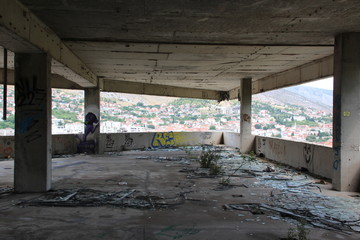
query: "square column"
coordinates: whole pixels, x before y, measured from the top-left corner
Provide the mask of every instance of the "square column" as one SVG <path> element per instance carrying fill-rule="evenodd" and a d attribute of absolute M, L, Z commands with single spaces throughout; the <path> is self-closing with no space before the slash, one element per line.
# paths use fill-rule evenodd
<path fill-rule="evenodd" d="M 240 103 L 241 101 L 240 108 L 240 152 L 243 153 L 249 153 L 249 152 L 254 150 L 254 140 L 255 138 L 251 133 L 252 124 L 251 119 L 251 115 L 252 93 L 252 79 L 250 78 L 243 78 L 240 82 Z"/>
<path fill-rule="evenodd" d="M 78 149 L 79 152 L 99 153 L 100 129 L 100 92 L 99 88 L 86 88 L 85 91 L 85 129 L 83 138 L 81 143 L 79 144 Z"/>
<path fill-rule="evenodd" d="M 51 66 L 50 57 L 44 53 L 16 53 L 15 56 L 15 162 L 14 187 L 16 192 L 43 192 L 51 189 L 51 146 L 52 142 L 51 135 L 51 93 L 50 70 Z"/>
<path fill-rule="evenodd" d="M 334 87 L 333 122 L 333 144 L 335 155 L 333 166 L 333 186 L 336 190 L 345 191 L 360 191 L 360 101 L 360 33 L 345 33 L 337 36 L 335 40 L 334 69 Z"/>

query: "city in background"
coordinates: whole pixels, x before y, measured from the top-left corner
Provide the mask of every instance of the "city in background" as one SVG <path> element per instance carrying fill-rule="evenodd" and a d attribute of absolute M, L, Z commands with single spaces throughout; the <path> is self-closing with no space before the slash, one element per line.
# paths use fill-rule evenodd
<path fill-rule="evenodd" d="M 207 100 L 180 98 L 101 92 L 101 111 L 100 130 L 104 133 L 129 132 L 170 131 L 221 131 L 240 132 L 240 102 L 236 100 L 220 102 Z M 257 135 L 287 139 L 297 141 L 305 141 L 332 147 L 332 91 L 308 86 L 296 86 L 258 94 L 253 96 L 252 112 L 253 134 Z M 71 134 L 84 133 L 84 91 L 78 90 L 72 90 L 52 89 L 52 134 Z M 0 120 L 0 135 L 14 135 L 14 86 L 8 86 L 8 110 L 7 121 Z"/>

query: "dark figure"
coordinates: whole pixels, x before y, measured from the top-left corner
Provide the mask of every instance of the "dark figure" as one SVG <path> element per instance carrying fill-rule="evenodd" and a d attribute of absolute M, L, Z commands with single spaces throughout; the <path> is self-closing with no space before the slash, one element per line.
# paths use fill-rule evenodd
<path fill-rule="evenodd" d="M 91 133 L 94 133 L 97 128 L 98 126 L 99 128 L 99 121 L 94 113 L 90 112 L 86 114 L 85 119 L 85 132 L 82 140 L 78 136 L 78 138 L 80 141 L 77 148 L 78 153 L 95 153 L 95 141 L 93 140 L 87 140 L 87 136 Z"/>
<path fill-rule="evenodd" d="M 89 133 L 94 133 L 97 128 L 99 125 L 99 121 L 94 113 L 90 112 L 86 114 L 85 119 L 85 123 L 86 127 L 85 128 L 85 132 L 83 141 L 85 142 L 87 137 Z M 93 125 L 96 124 L 95 126 Z"/>

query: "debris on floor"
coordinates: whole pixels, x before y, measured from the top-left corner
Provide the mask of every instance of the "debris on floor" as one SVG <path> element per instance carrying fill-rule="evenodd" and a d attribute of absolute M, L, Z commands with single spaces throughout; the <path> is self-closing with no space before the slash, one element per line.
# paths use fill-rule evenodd
<path fill-rule="evenodd" d="M 4 187 L 6 188 L 0 188 L 0 195 L 4 194 L 13 193 L 14 189 L 9 187 Z"/>
<path fill-rule="evenodd" d="M 40 206 L 63 207 L 98 207 L 102 206 L 121 207 L 144 209 L 152 209 L 165 208 L 178 205 L 184 203 L 185 199 L 184 194 L 180 192 L 176 197 L 168 198 L 150 195 L 145 195 L 134 189 L 129 189 L 124 191 L 112 192 L 107 192 L 91 189 L 67 189 L 65 190 L 60 190 L 50 191 L 38 198 L 18 202 L 17 205 L 24 207 L 27 206 Z"/>
<path fill-rule="evenodd" d="M 224 147 L 200 146 L 192 147 L 172 148 L 154 151 L 150 149 L 112 154 L 108 157 L 114 160 L 113 167 L 119 164 L 118 160 L 131 156 L 127 163 L 127 168 L 112 172 L 113 175 L 101 176 L 105 172 L 92 163 L 98 178 L 94 186 L 95 179 L 80 179 L 78 185 L 74 185 L 71 178 L 64 180 L 67 186 L 59 185 L 59 190 L 54 190 L 32 199 L 22 200 L 16 204 L 21 207 L 34 206 L 69 207 L 94 207 L 129 208 L 145 210 L 159 209 L 163 212 L 168 208 L 175 211 L 182 208 L 195 207 L 190 210 L 204 213 L 208 212 L 215 216 L 223 214 L 229 219 L 229 215 L 234 213 L 235 221 L 240 223 L 271 224 L 271 221 L 281 221 L 284 226 L 288 223 L 297 224 L 305 222 L 310 226 L 332 231 L 341 232 L 342 235 L 360 233 L 360 196 L 356 194 L 351 195 L 347 198 L 325 196 L 321 189 L 327 191 L 330 181 L 313 177 L 305 172 L 248 155 L 241 154 L 236 150 Z M 200 167 L 199 155 L 205 150 L 216 151 L 221 157 L 215 162 L 220 168 L 217 174 L 211 174 L 210 169 Z M 69 162 L 58 160 L 53 167 L 57 171 L 64 171 L 66 167 L 72 166 L 74 177 L 78 174 L 77 168 L 84 166 L 91 160 L 82 161 L 74 160 Z M 157 229 L 159 236 L 171 236 L 178 237 L 177 232 L 179 228 L 172 227 L 164 230 Z M 0 188 L 0 194 L 12 192 L 12 188 Z M 191 227 L 186 233 L 184 229 L 185 235 L 193 232 Z M 161 169 L 161 174 L 156 173 L 154 169 Z M 152 168 L 143 169 L 145 163 Z M 98 188 L 105 183 L 105 188 Z M 164 169 L 170 165 L 169 171 Z M 171 178 L 163 179 L 171 175 Z"/>

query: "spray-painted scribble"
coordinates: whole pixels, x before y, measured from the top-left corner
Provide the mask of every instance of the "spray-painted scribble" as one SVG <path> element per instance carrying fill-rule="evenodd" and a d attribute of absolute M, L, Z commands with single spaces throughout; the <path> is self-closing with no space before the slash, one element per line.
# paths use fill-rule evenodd
<path fill-rule="evenodd" d="M 42 133 L 40 130 L 43 126 L 39 123 L 43 112 L 46 105 L 46 93 L 45 89 L 39 87 L 38 80 L 36 76 L 31 77 L 33 78 L 24 77 L 20 77 L 18 81 L 16 82 L 15 86 L 16 107 L 18 112 L 22 115 L 22 119 L 18 123 L 18 131 L 20 134 L 24 134 L 24 137 L 27 143 L 33 142 L 42 137 Z"/>
<path fill-rule="evenodd" d="M 35 105 L 40 106 L 43 104 L 46 96 L 45 90 L 37 87 L 37 79 L 34 75 L 32 79 L 26 78 L 20 78 L 19 82 L 15 84 L 16 88 L 16 98 L 17 106 Z"/>
<path fill-rule="evenodd" d="M 334 156 L 333 169 L 335 170 L 339 170 L 340 168 L 340 160 L 341 162 L 340 149 L 342 148 L 338 147 L 334 147 Z"/>
<path fill-rule="evenodd" d="M 131 147 L 132 146 L 134 141 L 133 138 L 132 139 L 129 133 L 125 133 L 125 144 L 124 145 L 128 147 Z"/>
<path fill-rule="evenodd" d="M 174 133 L 172 132 L 161 133 L 159 132 L 154 134 L 153 139 L 151 143 L 151 146 L 154 148 L 168 147 L 172 147 L 175 146 L 175 140 Z"/>
<path fill-rule="evenodd" d="M 108 150 L 110 147 L 110 149 L 114 146 L 115 140 L 113 140 L 110 134 L 107 134 L 106 137 L 106 141 L 105 146 Z"/>
<path fill-rule="evenodd" d="M 314 146 L 310 144 L 305 144 L 305 145 L 303 149 L 303 154 L 305 162 L 309 164 L 311 161 L 312 163 L 314 152 Z"/>

